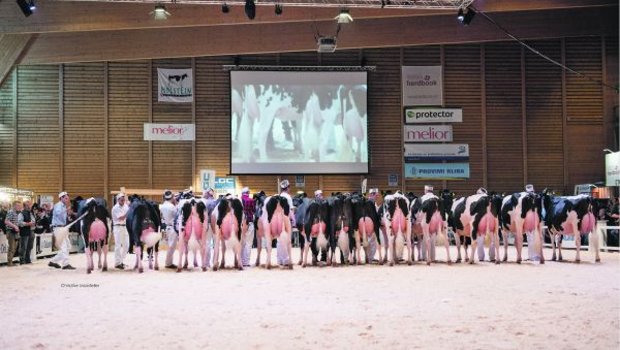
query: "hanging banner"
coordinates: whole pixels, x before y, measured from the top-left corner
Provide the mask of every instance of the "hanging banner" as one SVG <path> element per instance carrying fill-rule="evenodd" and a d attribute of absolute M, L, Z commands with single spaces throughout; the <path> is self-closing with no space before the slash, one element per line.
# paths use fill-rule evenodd
<path fill-rule="evenodd" d="M 204 169 L 200 171 L 200 189 L 203 193 L 204 192 L 209 188 L 211 188 L 215 189 L 215 170 L 208 169 Z"/>
<path fill-rule="evenodd" d="M 469 160 L 469 149 L 468 144 L 404 144 L 404 159 L 406 163 L 418 162 L 456 161 L 463 162 Z"/>
<path fill-rule="evenodd" d="M 144 123 L 144 141 L 193 141 L 195 138 L 195 124 L 164 124 Z"/>
<path fill-rule="evenodd" d="M 405 163 L 405 175 L 407 178 L 428 179 L 464 179 L 469 178 L 469 163 Z"/>
<path fill-rule="evenodd" d="M 414 108 L 405 108 L 405 124 L 426 123 L 445 123 L 462 122 L 462 108 L 444 108 L 422 107 L 416 107 Z"/>
<path fill-rule="evenodd" d="M 299 188 L 304 188 L 305 186 L 305 176 L 301 175 L 297 175 L 296 177 L 295 175 L 295 186 Z"/>
<path fill-rule="evenodd" d="M 404 142 L 452 142 L 453 138 L 452 125 L 404 125 Z"/>
<path fill-rule="evenodd" d="M 193 73 L 191 68 L 185 69 L 172 69 L 158 68 L 158 102 L 165 102 L 188 103 L 193 102 Z"/>
<path fill-rule="evenodd" d="M 215 177 L 215 191 L 218 195 L 235 194 L 236 192 L 236 178 L 234 177 Z"/>
<path fill-rule="evenodd" d="M 620 186 L 620 151 L 618 152 L 610 153 L 605 156 L 606 180 L 606 186 Z"/>
<path fill-rule="evenodd" d="M 402 80 L 403 106 L 439 106 L 443 104 L 442 85 L 442 66 L 402 66 Z"/>
<path fill-rule="evenodd" d="M 398 175 L 396 174 L 389 174 L 388 177 L 388 186 L 390 187 L 394 187 L 398 186 Z"/>

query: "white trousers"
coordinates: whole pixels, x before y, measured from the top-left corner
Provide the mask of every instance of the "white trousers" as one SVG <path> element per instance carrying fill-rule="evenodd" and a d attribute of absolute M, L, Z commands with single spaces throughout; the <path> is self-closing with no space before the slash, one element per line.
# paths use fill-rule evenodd
<path fill-rule="evenodd" d="M 170 225 L 166 227 L 166 241 L 168 246 L 166 255 L 165 266 L 169 266 L 173 264 L 173 259 L 175 250 L 176 250 L 178 239 L 178 235 L 174 230 L 174 228 Z"/>
<path fill-rule="evenodd" d="M 254 236 L 254 222 L 253 224 L 252 222 L 248 224 L 248 227 L 246 235 L 245 240 L 246 241 L 242 242 L 241 261 L 243 266 L 248 266 L 250 263 L 250 257 Z"/>
<path fill-rule="evenodd" d="M 51 260 L 51 262 L 55 263 L 63 267 L 69 264 L 69 260 L 70 240 L 68 235 L 63 241 L 61 244 L 60 250 L 58 252 Z M 54 231 L 58 230 L 54 227 Z"/>
<path fill-rule="evenodd" d="M 115 267 L 123 263 L 128 251 L 129 245 L 129 238 L 127 230 L 125 226 L 121 226 L 113 225 L 113 233 L 115 242 L 114 249 L 115 263 Z"/>

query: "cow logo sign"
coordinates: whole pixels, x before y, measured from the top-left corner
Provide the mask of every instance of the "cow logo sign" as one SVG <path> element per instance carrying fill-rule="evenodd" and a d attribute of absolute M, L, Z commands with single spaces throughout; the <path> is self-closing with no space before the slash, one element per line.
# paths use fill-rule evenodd
<path fill-rule="evenodd" d="M 193 81 L 193 73 L 191 68 L 187 69 L 172 69 L 158 68 L 158 102 L 193 103 L 194 92 Z"/>

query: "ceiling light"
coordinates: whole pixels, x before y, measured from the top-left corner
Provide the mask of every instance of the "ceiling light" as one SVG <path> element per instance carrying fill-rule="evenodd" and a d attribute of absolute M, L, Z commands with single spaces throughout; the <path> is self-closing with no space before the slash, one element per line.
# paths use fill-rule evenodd
<path fill-rule="evenodd" d="M 337 22 L 339 24 L 347 24 L 353 22 L 353 19 L 351 15 L 350 14 L 348 9 L 341 9 L 339 14 L 334 18 Z"/>
<path fill-rule="evenodd" d="M 149 14 L 153 15 L 154 19 L 157 20 L 163 20 L 167 19 L 168 16 L 172 15 L 166 10 L 165 6 L 161 4 L 156 4 L 154 10 Z"/>
<path fill-rule="evenodd" d="M 464 9 L 460 7 L 457 15 L 457 19 L 461 24 L 465 25 L 469 25 L 473 19 L 476 13 L 475 12 L 472 8 L 468 7 Z"/>
<path fill-rule="evenodd" d="M 222 13 L 229 13 L 230 10 L 229 6 L 225 3 L 221 5 L 223 6 L 222 7 L 221 9 Z"/>
<path fill-rule="evenodd" d="M 279 16 L 280 15 L 282 14 L 282 9 L 283 11 L 282 5 L 276 3 L 275 6 L 275 11 L 274 9 L 275 14 Z"/>
<path fill-rule="evenodd" d="M 256 6 L 254 0 L 246 0 L 245 5 L 245 13 L 248 18 L 248 19 L 252 20 L 255 18 L 256 14 Z"/>
<path fill-rule="evenodd" d="M 31 8 L 31 2 L 34 6 L 34 2 L 23 0 L 16 0 L 16 2 L 20 8 L 22 12 L 25 17 L 30 17 L 28 16 L 32 15 L 34 8 Z"/>
<path fill-rule="evenodd" d="M 29 7 L 31 11 L 35 11 L 36 9 L 36 5 L 34 0 L 30 0 L 29 3 Z"/>

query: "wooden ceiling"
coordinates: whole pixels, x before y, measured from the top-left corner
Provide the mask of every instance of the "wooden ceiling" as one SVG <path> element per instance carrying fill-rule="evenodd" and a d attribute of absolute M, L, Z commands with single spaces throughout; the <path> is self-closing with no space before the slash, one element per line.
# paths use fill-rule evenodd
<path fill-rule="evenodd" d="M 231 6 L 231 13 L 223 14 L 219 5 L 191 5 L 166 3 L 167 9 L 173 15 L 165 20 L 154 20 L 149 14 L 153 9 L 153 3 L 86 2 L 38 0 L 36 13 L 26 18 L 13 0 L 0 0 L 0 83 L 15 64 L 49 64 L 92 61 L 130 60 L 152 58 L 185 57 L 252 54 L 316 50 L 315 32 L 325 35 L 334 35 L 336 30 L 335 16 L 338 12 L 337 8 L 297 7 L 284 8 L 282 15 L 276 16 L 272 6 L 258 6 L 255 20 L 248 20 L 241 6 Z M 355 8 L 350 11 L 355 21 L 343 26 L 338 37 L 338 49 L 368 48 L 508 40 L 507 36 L 478 14 L 468 27 L 458 24 L 455 11 L 407 9 Z M 618 35 L 618 0 L 476 0 L 473 5 L 522 39 L 594 35 Z"/>

